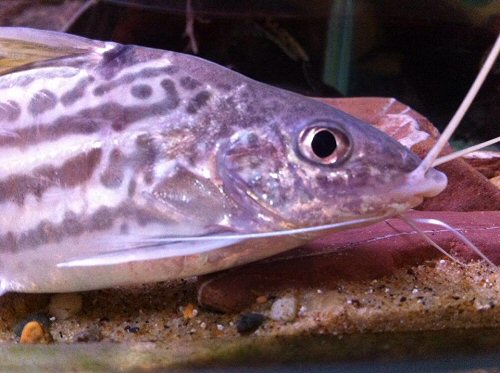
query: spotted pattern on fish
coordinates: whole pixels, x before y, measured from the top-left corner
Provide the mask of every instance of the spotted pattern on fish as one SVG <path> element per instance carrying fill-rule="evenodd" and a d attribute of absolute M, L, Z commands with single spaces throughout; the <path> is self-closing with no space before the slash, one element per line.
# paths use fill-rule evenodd
<path fill-rule="evenodd" d="M 167 97 L 167 101 L 166 104 L 169 109 L 174 109 L 178 106 L 179 102 L 179 98 L 178 93 L 176 89 L 175 84 L 172 80 L 168 79 L 163 79 L 160 84 L 166 93 Z"/>
<path fill-rule="evenodd" d="M 5 121 L 12 122 L 18 119 L 21 113 L 21 109 L 19 104 L 14 101 L 10 100 L 5 103 L 0 103 L 0 121 Z"/>
<path fill-rule="evenodd" d="M 100 179 L 101 183 L 108 188 L 114 189 L 118 188 L 122 184 L 124 177 L 125 158 L 122 152 L 118 149 L 113 149 L 110 154 L 109 157 L 108 165 L 104 172 L 101 174 Z"/>
<path fill-rule="evenodd" d="M 96 79 L 92 76 L 87 76 L 78 81 L 75 87 L 66 92 L 62 94 L 60 99 L 61 103 L 65 106 L 71 105 L 80 99 L 84 97 L 86 88 Z"/>
<path fill-rule="evenodd" d="M 57 224 L 53 224 L 48 221 L 43 221 L 36 227 L 18 234 L 11 232 L 0 236 L 0 251 L 15 253 L 24 250 L 29 250 L 41 245 L 60 242 L 62 240 L 69 237 L 79 236 L 85 232 L 92 232 L 109 230 L 113 227 L 123 233 L 127 233 L 123 228 L 123 221 L 133 222 L 143 226 L 155 221 L 165 221 L 164 217 L 153 214 L 144 208 L 122 204 L 115 208 L 102 207 L 94 213 L 89 216 L 80 216 L 71 212 L 66 212 L 61 223 Z"/>
<path fill-rule="evenodd" d="M 59 75 L 50 72 L 54 85 L 66 87 L 58 97 L 56 92 L 37 90 L 35 96 L 37 101 L 27 108 L 12 99 L 2 106 L 7 118 L 0 117 L 1 122 L 17 122 L 9 128 L 12 133 L 0 135 L 0 148 L 12 148 L 12 157 L 18 159 L 18 149 L 24 149 L 24 159 L 28 159 L 33 151 L 33 158 L 44 149 L 67 149 L 67 154 L 73 156 L 63 162 L 61 156 L 54 155 L 53 165 L 41 167 L 34 161 L 24 167 L 25 173 L 10 175 L 8 179 L 0 177 L 0 201 L 12 201 L 30 208 L 34 202 L 26 199 L 32 194 L 42 204 L 47 193 L 63 195 L 63 191 L 78 198 L 79 193 L 74 187 L 96 181 L 105 190 L 115 191 L 122 194 L 115 198 L 116 204 L 124 198 L 133 198 L 139 185 L 152 185 L 155 178 L 155 164 L 159 155 L 158 138 L 138 132 L 136 136 L 131 138 L 126 135 L 114 135 L 118 142 L 124 136 L 130 145 L 120 144 L 130 150 L 126 153 L 117 148 L 110 149 L 108 144 L 102 140 L 102 133 L 121 133 L 136 123 L 139 128 L 148 118 L 161 117 L 173 112 L 180 104 L 185 92 L 203 88 L 193 79 L 184 87 L 171 77 L 181 70 L 167 61 L 159 62 L 157 67 L 145 66 L 141 59 L 119 69 L 114 64 L 112 57 L 124 59 L 136 55 L 133 50 L 120 48 L 116 53 L 110 53 L 95 72 L 82 74 L 63 72 Z M 68 210 L 84 219 L 82 204 L 76 209 L 70 210 L 64 208 L 65 214 L 46 212 L 46 222 L 65 222 Z M 24 212 L 18 211 L 17 215 L 31 233 L 27 236 L 34 237 L 35 228 Z M 38 113 L 36 121 L 21 122 L 21 113 L 25 110 Z M 15 229 L 3 238 L 12 245 L 12 237 L 26 237 Z M 37 80 L 25 81 L 24 92 L 37 87 Z M 74 146 L 82 141 L 90 141 L 92 149 L 78 149 Z M 194 105 L 201 107 L 200 100 L 184 100 L 186 107 Z M 97 206 L 86 210 L 91 216 L 96 213 Z M 103 84 L 97 77 L 104 75 L 109 80 Z M 89 100 L 89 95 L 97 95 L 101 100 Z M 66 109 L 57 112 L 59 104 Z M 106 100 L 108 95 L 111 102 L 97 103 Z M 127 163 L 126 159 L 134 159 L 132 163 Z M 137 176 L 142 180 L 138 184 Z M 130 96 L 125 95 L 128 89 Z M 72 225 L 67 222 L 63 225 Z"/>
<path fill-rule="evenodd" d="M 28 107 L 29 112 L 33 115 L 36 116 L 54 108 L 57 103 L 57 98 L 55 94 L 47 89 L 44 89 L 36 93 L 30 101 Z"/>
<path fill-rule="evenodd" d="M 51 165 L 40 166 L 35 169 L 29 174 L 14 174 L 5 179 L 0 181 L 0 202 L 7 201 L 13 201 L 22 206 L 26 197 L 31 194 L 38 198 L 42 198 L 45 191 L 52 186 L 60 188 L 72 188 L 89 180 L 100 160 L 102 152 L 101 149 L 95 149 L 87 154 L 81 154 L 73 158 L 68 159 L 59 167 L 55 167 Z"/>
<path fill-rule="evenodd" d="M 140 71 L 135 73 L 125 74 L 119 78 L 103 84 L 98 85 L 93 92 L 95 96 L 101 96 L 117 88 L 128 85 L 136 81 L 141 79 L 145 80 L 150 78 L 154 78 L 159 76 L 172 75 L 178 70 L 172 66 L 167 66 L 160 68 L 145 68 Z"/>
<path fill-rule="evenodd" d="M 132 86 L 131 90 L 131 94 L 135 97 L 141 99 L 145 99 L 149 98 L 152 94 L 153 90 L 152 90 L 151 86 L 144 84 L 140 84 Z"/>
<path fill-rule="evenodd" d="M 201 84 L 199 81 L 198 81 L 194 79 L 189 76 L 185 76 L 180 79 L 180 84 L 183 88 L 191 90 L 193 90 L 202 85 Z"/>
<path fill-rule="evenodd" d="M 211 95 L 210 93 L 206 91 L 202 91 L 194 96 L 189 102 L 186 108 L 186 112 L 190 114 L 196 114 L 200 108 L 201 108 L 206 105 Z"/>
<path fill-rule="evenodd" d="M 117 131 L 122 131 L 131 124 L 150 117 L 167 114 L 178 106 L 179 102 L 179 98 L 171 81 L 166 81 L 171 84 L 167 86 L 161 85 L 167 92 L 166 98 L 156 103 L 147 105 L 133 105 L 127 106 L 116 103 L 107 103 L 88 109 L 83 109 L 74 115 L 62 115 L 51 124 L 37 124 L 30 127 L 26 127 L 13 131 L 12 135 L 8 135 L 0 136 L 0 146 L 25 146 L 56 139 L 75 133 L 87 134 L 94 133 L 100 130 L 104 130 L 109 127 Z"/>

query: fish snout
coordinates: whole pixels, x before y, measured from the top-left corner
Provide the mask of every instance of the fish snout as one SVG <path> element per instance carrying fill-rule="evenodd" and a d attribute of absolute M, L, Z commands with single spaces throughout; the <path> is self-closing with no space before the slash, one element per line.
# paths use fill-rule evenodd
<path fill-rule="evenodd" d="M 439 194 L 447 187 L 448 181 L 446 174 L 442 172 L 432 168 L 426 172 L 425 176 L 428 185 L 428 189 L 421 195 L 424 197 L 433 197 Z"/>
<path fill-rule="evenodd" d="M 408 175 L 408 179 L 406 185 L 407 192 L 412 195 L 416 197 L 427 198 L 433 197 L 437 195 L 443 191 L 446 187 L 448 182 L 447 176 L 442 172 L 432 168 L 423 173 L 419 172 L 417 173 L 413 172 Z"/>

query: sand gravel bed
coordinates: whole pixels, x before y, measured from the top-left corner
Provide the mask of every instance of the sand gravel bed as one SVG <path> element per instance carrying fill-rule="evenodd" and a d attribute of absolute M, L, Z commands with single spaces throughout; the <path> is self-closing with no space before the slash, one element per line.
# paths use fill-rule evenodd
<path fill-rule="evenodd" d="M 290 290 L 274 294 L 256 294 L 256 302 L 247 312 L 261 313 L 267 318 L 252 334 L 259 336 L 293 335 L 298 334 L 340 334 L 363 332 L 428 330 L 459 328 L 500 327 L 500 272 L 498 268 L 492 269 L 477 263 L 463 268 L 447 260 L 438 260 L 415 267 L 401 269 L 395 275 L 377 280 L 354 282 L 339 282 L 337 289 L 312 289 L 305 291 Z M 63 320 L 57 319 L 48 313 L 51 295 L 39 295 L 8 294 L 0 299 L 0 341 L 13 343 L 16 339 L 14 329 L 21 319 L 35 313 L 45 314 L 51 319 L 50 332 L 55 343 L 70 343 L 80 341 L 93 341 L 174 343 L 179 342 L 215 339 L 238 336 L 236 325 L 242 314 L 222 314 L 199 308 L 196 304 L 194 280 L 190 280 L 120 289 L 112 289 L 82 293 L 82 306 L 78 313 Z M 294 304 L 295 310 L 287 310 L 287 321 L 270 319 L 273 304 L 283 299 L 295 300 L 284 304 Z"/>

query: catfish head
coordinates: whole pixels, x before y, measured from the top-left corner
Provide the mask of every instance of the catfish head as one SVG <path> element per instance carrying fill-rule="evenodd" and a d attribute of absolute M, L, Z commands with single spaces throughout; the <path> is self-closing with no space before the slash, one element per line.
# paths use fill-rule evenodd
<path fill-rule="evenodd" d="M 279 225 L 286 227 L 306 227 L 395 215 L 420 204 L 425 197 L 431 197 L 441 192 L 447 185 L 446 175 L 431 168 L 423 177 L 416 178 L 412 172 L 418 167 L 420 160 L 416 155 L 399 143 L 373 127 L 341 111 L 317 101 L 284 91 L 259 88 L 260 95 L 254 95 L 255 101 L 246 104 L 265 107 L 266 116 L 262 122 L 236 131 L 221 148 L 218 159 L 218 167 L 227 192 L 264 224 Z"/>

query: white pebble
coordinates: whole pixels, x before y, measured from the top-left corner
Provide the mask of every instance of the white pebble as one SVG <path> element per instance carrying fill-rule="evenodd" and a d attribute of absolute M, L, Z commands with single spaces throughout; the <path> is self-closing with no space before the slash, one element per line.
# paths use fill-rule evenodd
<path fill-rule="evenodd" d="M 59 294 L 55 294 L 51 297 L 49 305 L 49 314 L 55 317 L 60 320 L 64 320 L 69 318 L 76 314 L 81 310 L 83 301 L 81 295 L 77 293 L 63 293 Z"/>
<path fill-rule="evenodd" d="M 298 309 L 297 302 L 296 298 L 292 296 L 287 296 L 274 301 L 274 302 L 271 308 L 270 318 L 276 321 L 291 321 L 296 318 Z"/>
<path fill-rule="evenodd" d="M 304 316 L 307 311 L 307 307 L 303 305 L 299 308 L 298 315 L 300 316 Z"/>

